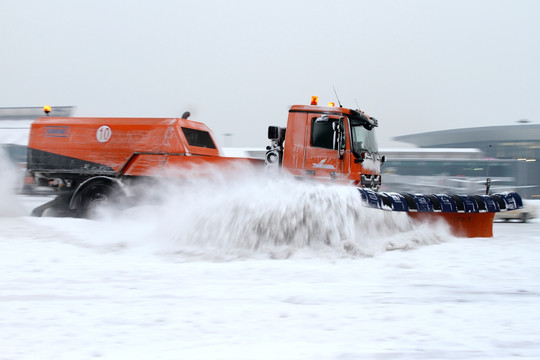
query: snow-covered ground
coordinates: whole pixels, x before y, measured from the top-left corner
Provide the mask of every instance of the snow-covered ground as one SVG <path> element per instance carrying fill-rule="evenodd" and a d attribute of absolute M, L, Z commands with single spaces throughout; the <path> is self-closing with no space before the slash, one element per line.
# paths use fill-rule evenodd
<path fill-rule="evenodd" d="M 12 195 L 4 175 L 0 195 L 0 359 L 399 359 L 473 359 L 540 358 L 540 221 L 536 219 L 528 223 L 495 223 L 493 238 L 464 239 L 451 237 L 443 225 L 413 225 L 406 216 L 359 207 L 357 194 L 349 188 L 329 188 L 296 182 L 253 180 L 234 185 L 206 185 L 168 196 L 160 203 L 129 210 L 97 220 L 65 218 L 35 218 L 28 216 L 33 207 L 43 202 L 44 198 Z"/>

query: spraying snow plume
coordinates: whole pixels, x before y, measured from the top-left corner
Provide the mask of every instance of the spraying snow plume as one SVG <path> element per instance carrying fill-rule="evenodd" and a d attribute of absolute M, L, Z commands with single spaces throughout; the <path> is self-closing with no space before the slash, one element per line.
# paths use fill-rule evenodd
<path fill-rule="evenodd" d="M 214 177 L 212 181 L 199 179 L 186 181 L 180 186 L 165 182 L 146 187 L 146 192 L 153 200 L 153 205 L 128 209 L 123 215 L 105 218 L 106 228 L 119 227 L 121 235 L 115 237 L 115 241 L 133 244 L 157 246 L 157 251 L 181 258 L 209 258 L 218 260 L 251 257 L 287 258 L 293 256 L 313 256 L 313 253 L 345 257 L 371 256 L 390 249 L 408 249 L 427 244 L 439 243 L 450 237 L 449 232 L 442 224 L 416 225 L 406 214 L 383 211 L 363 207 L 357 189 L 349 186 L 333 186 L 301 181 L 289 178 L 272 179 L 264 178 L 259 175 L 235 173 L 233 177 Z"/>

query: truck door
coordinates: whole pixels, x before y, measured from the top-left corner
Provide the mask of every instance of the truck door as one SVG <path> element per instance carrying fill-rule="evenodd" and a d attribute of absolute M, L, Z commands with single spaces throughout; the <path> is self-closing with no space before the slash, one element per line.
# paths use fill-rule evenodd
<path fill-rule="evenodd" d="M 328 180 L 332 181 L 346 178 L 349 171 L 345 158 L 349 154 L 345 154 L 346 146 L 346 129 L 343 118 L 338 116 L 318 115 L 313 115 L 309 120 L 309 129 L 306 134 L 306 143 L 304 161 L 304 176 L 308 177 L 312 176 L 320 180 Z"/>

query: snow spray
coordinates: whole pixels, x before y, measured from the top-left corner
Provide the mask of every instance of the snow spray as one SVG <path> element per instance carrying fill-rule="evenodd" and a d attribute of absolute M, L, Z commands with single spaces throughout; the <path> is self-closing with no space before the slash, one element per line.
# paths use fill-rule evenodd
<path fill-rule="evenodd" d="M 371 256 L 390 249 L 410 249 L 418 246 L 442 242 L 451 236 L 443 224 L 430 224 L 420 225 L 413 223 L 406 214 L 367 208 L 363 207 L 357 190 L 351 186 L 327 185 L 295 179 L 291 177 L 269 178 L 260 175 L 234 172 L 207 180 L 194 177 L 180 185 L 164 181 L 145 190 L 154 204 L 127 209 L 121 216 L 111 214 L 101 221 L 108 223 L 107 228 L 116 227 L 120 231 L 113 232 L 115 241 L 122 239 L 126 245 L 153 246 L 158 252 L 180 258 L 200 258 L 220 260 L 251 257 L 285 258 L 293 256 L 337 256 L 354 257 Z"/>
<path fill-rule="evenodd" d="M 11 162 L 4 150 L 5 149 L 0 148 L 0 216 L 15 216 L 23 214 L 23 209 L 16 196 L 15 193 L 19 184 L 22 184 L 22 175 L 13 162 Z"/>

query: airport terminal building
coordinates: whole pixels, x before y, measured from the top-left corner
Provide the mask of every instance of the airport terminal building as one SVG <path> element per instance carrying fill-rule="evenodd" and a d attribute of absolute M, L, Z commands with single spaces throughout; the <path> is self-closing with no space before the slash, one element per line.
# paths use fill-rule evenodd
<path fill-rule="evenodd" d="M 540 124 L 525 123 L 513 125 L 468 128 L 429 132 L 406 135 L 395 137 L 394 140 L 416 145 L 419 149 L 415 160 L 409 164 L 414 167 L 414 163 L 425 161 L 428 157 L 422 155 L 422 151 L 443 151 L 443 149 L 477 149 L 483 154 L 475 159 L 471 164 L 476 162 L 477 166 L 472 168 L 477 170 L 477 175 L 470 177 L 479 180 L 483 177 L 499 178 L 505 186 L 512 186 L 525 198 L 540 198 Z M 400 156 L 392 158 L 392 154 L 387 154 L 388 163 L 382 167 L 392 167 L 392 162 L 398 160 Z M 462 161 L 466 160 L 471 157 L 470 151 L 465 157 L 461 156 Z M 440 153 L 441 162 L 450 157 Z M 459 159 L 459 155 L 455 155 L 449 158 Z M 426 167 L 416 166 L 426 172 Z M 463 163 L 466 169 L 471 167 Z M 467 177 L 464 170 L 463 178 Z M 409 156 L 409 160 L 415 157 Z M 447 174 L 453 176 L 457 174 Z"/>

